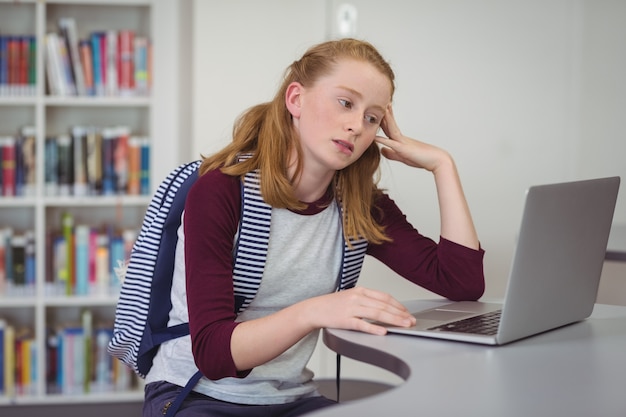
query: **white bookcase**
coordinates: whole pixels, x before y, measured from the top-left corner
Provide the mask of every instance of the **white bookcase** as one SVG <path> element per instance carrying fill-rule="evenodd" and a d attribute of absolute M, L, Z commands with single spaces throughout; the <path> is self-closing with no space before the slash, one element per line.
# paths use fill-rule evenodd
<path fill-rule="evenodd" d="M 0 294 L 0 318 L 17 327 L 31 328 L 34 337 L 37 356 L 34 364 L 37 380 L 30 392 L 12 395 L 0 395 L 0 414 L 3 407 L 22 404 L 28 405 L 84 402 L 134 401 L 144 396 L 139 388 L 131 392 L 85 393 L 68 395 L 51 392 L 46 383 L 46 336 L 49 328 L 68 322 L 79 322 L 83 311 L 90 310 L 95 320 L 113 322 L 116 296 L 52 296 L 46 290 L 46 237 L 49 230 L 60 227 L 61 213 L 70 212 L 78 222 L 89 224 L 112 223 L 119 226 L 139 229 L 150 195 L 134 196 L 55 197 L 47 196 L 44 189 L 44 146 L 46 136 L 67 133 L 73 125 L 84 124 L 104 127 L 123 124 L 131 127 L 131 131 L 150 138 L 150 185 L 152 191 L 171 169 L 189 158 L 185 137 L 188 132 L 188 91 L 184 91 L 187 81 L 190 29 L 182 22 L 188 18 L 191 2 L 174 0 L 63 0 L 0 0 L 0 34 L 35 34 L 37 42 L 36 69 L 36 93 L 30 96 L 0 96 L 0 135 L 14 135 L 25 125 L 35 126 L 36 135 L 36 186 L 34 195 L 27 197 L 0 197 L 0 228 L 10 227 L 16 230 L 34 230 L 36 257 L 36 280 L 32 294 L 14 295 Z M 58 30 L 57 22 L 60 17 L 75 17 L 80 38 L 95 30 L 130 29 L 151 39 L 153 43 L 153 81 L 151 94 L 146 97 L 54 97 L 47 94 L 44 45 L 46 33 Z"/>

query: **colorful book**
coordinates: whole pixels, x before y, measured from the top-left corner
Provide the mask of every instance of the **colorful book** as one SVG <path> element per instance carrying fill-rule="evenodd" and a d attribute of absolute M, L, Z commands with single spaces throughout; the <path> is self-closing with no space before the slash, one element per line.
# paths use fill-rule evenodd
<path fill-rule="evenodd" d="M 87 180 L 89 187 L 89 193 L 92 195 L 100 195 L 102 191 L 102 138 L 97 128 L 93 127 L 86 127 L 86 148 L 87 170 Z"/>
<path fill-rule="evenodd" d="M 143 137 L 141 141 L 141 163 L 140 186 L 141 195 L 151 195 L 150 182 L 150 141 L 148 137 Z"/>
<path fill-rule="evenodd" d="M 149 41 L 147 37 L 140 36 L 136 36 L 134 40 L 134 71 L 135 93 L 141 96 L 145 96 L 149 94 L 148 65 L 148 55 Z"/>
<path fill-rule="evenodd" d="M 135 33 L 131 30 L 121 30 L 118 35 L 119 65 L 119 89 L 120 95 L 125 96 L 132 95 L 134 92 L 134 78 L 135 74 L 134 67 L 134 41 Z"/>
<path fill-rule="evenodd" d="M 86 95 L 86 89 L 83 70 L 79 50 L 79 43 L 75 18 L 63 17 L 58 20 L 58 25 L 66 46 L 73 81 L 77 94 L 81 96 Z"/>
<path fill-rule="evenodd" d="M 37 165 L 36 160 L 36 128 L 33 126 L 24 126 L 20 131 L 19 141 L 20 145 L 20 158 L 21 182 L 21 195 L 28 196 L 34 196 L 36 191 L 36 169 Z"/>
<path fill-rule="evenodd" d="M 74 291 L 76 275 L 75 264 L 74 239 L 74 218 L 72 214 L 65 212 L 62 216 L 61 223 L 62 231 L 66 244 L 66 258 L 67 262 L 66 287 L 66 295 L 72 295 Z"/>
<path fill-rule="evenodd" d="M 79 295 L 88 295 L 89 291 L 89 269 L 90 227 L 84 224 L 80 224 L 75 226 L 74 233 L 75 271 L 75 289 L 74 294 Z"/>
<path fill-rule="evenodd" d="M 57 167 L 58 189 L 58 195 L 63 196 L 69 196 L 73 194 L 74 172 L 73 154 L 72 145 L 72 140 L 70 134 L 61 134 L 56 137 L 58 163 Z"/>
<path fill-rule="evenodd" d="M 93 73 L 93 58 L 90 40 L 83 39 L 79 41 L 79 52 L 82 66 L 83 70 L 83 75 L 85 86 L 85 91 L 86 95 L 91 96 L 95 95 L 95 91 Z"/>
<path fill-rule="evenodd" d="M 72 158 L 73 162 L 73 195 L 78 196 L 85 196 L 88 194 L 87 159 L 86 129 L 81 126 L 74 126 L 71 131 L 73 152 Z"/>
<path fill-rule="evenodd" d="M 7 35 L 0 34 L 0 96 L 9 96 L 8 64 L 8 44 L 9 36 Z"/>
<path fill-rule="evenodd" d="M 58 154 L 56 137 L 45 137 L 44 154 L 45 154 L 44 163 L 44 171 L 45 193 L 46 196 L 55 196 L 59 194 L 58 161 Z"/>
<path fill-rule="evenodd" d="M 130 128 L 120 126 L 116 128 L 116 139 L 114 152 L 113 156 L 114 160 L 113 162 L 116 182 L 115 189 L 118 194 L 124 194 L 127 192 L 129 172 L 128 159 L 128 142 L 130 135 Z"/>
<path fill-rule="evenodd" d="M 0 137 L 0 142 L 2 153 L 2 190 L 4 196 L 16 196 L 17 193 L 16 188 L 16 141 L 14 137 L 10 136 L 3 137 Z"/>
<path fill-rule="evenodd" d="M 118 65 L 119 59 L 118 52 L 118 33 L 114 30 L 107 30 L 104 35 L 104 37 L 106 44 L 105 57 L 106 78 L 105 85 L 106 95 L 111 96 L 116 96 L 119 94 L 118 81 Z"/>
<path fill-rule="evenodd" d="M 102 32 L 93 32 L 90 36 L 91 51 L 92 55 L 93 71 L 93 76 L 94 92 L 96 96 L 103 96 L 105 91 L 104 86 L 104 76 L 102 72 L 101 45 L 101 37 L 103 36 Z"/>

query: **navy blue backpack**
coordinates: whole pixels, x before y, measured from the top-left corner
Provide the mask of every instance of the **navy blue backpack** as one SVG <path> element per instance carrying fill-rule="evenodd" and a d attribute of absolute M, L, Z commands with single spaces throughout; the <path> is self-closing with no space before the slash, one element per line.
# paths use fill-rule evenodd
<path fill-rule="evenodd" d="M 190 334 L 188 323 L 167 327 L 170 311 L 172 307 L 170 296 L 174 266 L 175 250 L 178 239 L 177 234 L 188 191 L 198 178 L 199 160 L 179 166 L 173 170 L 159 186 L 152 199 L 145 214 L 140 232 L 132 250 L 123 281 L 116 309 L 113 336 L 108 346 L 108 352 L 134 370 L 139 377 L 144 378 L 152 367 L 153 359 L 161 343 Z M 201 377 L 201 373 L 197 372 L 176 400 L 167 410 L 166 416 L 173 416 L 184 399 Z"/>

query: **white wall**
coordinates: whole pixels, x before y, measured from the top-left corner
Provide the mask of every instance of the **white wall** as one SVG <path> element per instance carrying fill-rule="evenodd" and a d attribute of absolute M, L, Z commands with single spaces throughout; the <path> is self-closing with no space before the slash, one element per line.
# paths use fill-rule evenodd
<path fill-rule="evenodd" d="M 626 182 L 626 48 L 626 2 L 603 0 L 412 0 L 350 0 L 358 8 L 357 37 L 372 41 L 393 65 L 397 76 L 396 115 L 403 133 L 444 147 L 455 156 L 486 255 L 487 297 L 502 297 L 526 189 L 531 184 L 579 179 L 583 177 L 621 175 Z M 193 155 L 215 151 L 229 140 L 233 119 L 248 106 L 272 98 L 284 68 L 313 43 L 324 40 L 333 30 L 334 10 L 342 1 L 238 0 L 229 2 L 194 0 Z M 431 174 L 385 162 L 383 183 L 414 225 L 423 232 L 437 238 L 440 226 Z M 426 292 L 404 282 L 375 261 L 367 260 L 360 284 L 386 289 L 401 299 L 430 296 Z M 623 187 L 614 219 L 626 223 L 626 192 Z M 608 278 L 619 285 L 626 275 L 623 268 L 610 268 L 614 275 Z M 321 361 L 321 373 L 326 372 L 326 362 Z"/>

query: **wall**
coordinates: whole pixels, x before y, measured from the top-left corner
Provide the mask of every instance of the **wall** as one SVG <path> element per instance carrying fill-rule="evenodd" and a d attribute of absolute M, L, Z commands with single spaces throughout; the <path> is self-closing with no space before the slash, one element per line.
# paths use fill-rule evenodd
<path fill-rule="evenodd" d="M 625 69 L 626 2 L 602 0 L 519 0 L 515 1 L 477 0 L 401 1 L 352 0 L 358 11 L 356 36 L 375 43 L 395 68 L 397 79 L 395 112 L 403 133 L 445 148 L 455 156 L 486 256 L 487 297 L 502 297 L 521 214 L 525 188 L 533 184 L 579 179 L 592 176 L 621 175 L 626 182 L 626 118 Z M 194 0 L 193 156 L 217 150 L 228 141 L 233 120 L 243 109 L 258 102 L 270 100 L 285 67 L 309 46 L 333 33 L 334 12 L 341 1 L 314 2 L 270 0 L 260 4 L 253 0 L 229 2 Z M 383 183 L 414 225 L 423 232 L 437 238 L 439 229 L 435 192 L 431 175 L 390 162 L 383 163 Z M 374 260 L 367 260 L 360 284 L 385 289 L 401 299 L 432 296 L 403 281 Z M 609 268 L 612 275 L 602 281 L 623 286 L 624 269 Z M 619 198 L 615 221 L 626 222 L 626 191 Z M 313 364 L 322 375 L 331 372 L 333 359 L 323 358 Z"/>

